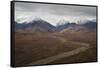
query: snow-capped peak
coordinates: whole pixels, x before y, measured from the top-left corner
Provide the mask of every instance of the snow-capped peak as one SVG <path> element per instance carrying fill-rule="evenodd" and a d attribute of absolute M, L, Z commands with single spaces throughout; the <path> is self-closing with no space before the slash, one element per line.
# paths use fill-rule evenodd
<path fill-rule="evenodd" d="M 40 20 L 42 19 L 36 16 L 31 16 L 25 21 L 28 23 L 32 22 L 33 21 Z"/>
<path fill-rule="evenodd" d="M 21 23 L 31 23 L 31 22 L 36 20 L 40 20 L 42 19 L 36 16 L 31 16 L 29 17 L 23 17 L 17 20 L 16 22 Z"/>

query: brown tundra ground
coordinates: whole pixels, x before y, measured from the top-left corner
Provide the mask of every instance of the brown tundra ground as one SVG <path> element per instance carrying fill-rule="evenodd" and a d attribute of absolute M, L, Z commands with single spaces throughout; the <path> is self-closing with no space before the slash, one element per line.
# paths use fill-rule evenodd
<path fill-rule="evenodd" d="M 95 31 L 83 32 L 79 31 L 81 32 L 70 32 L 66 33 L 68 32 L 62 33 L 43 33 L 37 32 L 33 33 L 25 32 L 21 33 L 17 32 L 15 34 L 15 65 L 18 66 L 37 65 L 41 65 L 42 63 L 45 64 L 50 64 L 71 63 L 88 62 L 93 62 L 97 61 L 97 56 L 96 49 L 97 51 L 96 40 L 96 33 Z M 77 50 L 78 48 L 82 48 L 82 47 L 84 48 L 82 52 L 82 50 Z M 66 53 L 65 55 L 62 53 Z M 47 59 L 48 61 L 48 62 L 46 61 Z M 73 52 L 75 51 L 76 53 Z M 62 55 L 64 56 L 61 56 Z"/>

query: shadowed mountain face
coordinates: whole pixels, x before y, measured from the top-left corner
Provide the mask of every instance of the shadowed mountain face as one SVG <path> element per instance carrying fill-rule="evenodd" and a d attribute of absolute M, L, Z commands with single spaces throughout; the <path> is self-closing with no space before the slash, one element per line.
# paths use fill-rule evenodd
<path fill-rule="evenodd" d="M 96 29 L 97 25 L 96 22 L 91 21 L 87 21 L 86 23 L 81 26 L 83 26 L 89 29 Z"/>
<path fill-rule="evenodd" d="M 31 31 L 35 32 L 33 31 L 46 32 L 53 32 L 66 31 L 67 29 L 67 31 L 71 30 L 76 31 L 88 30 L 92 30 L 96 29 L 97 25 L 96 27 L 97 23 L 92 21 L 88 21 L 83 24 L 70 23 L 66 23 L 61 25 L 55 26 L 52 25 L 48 22 L 44 20 L 40 19 L 35 19 L 37 20 L 34 20 L 28 23 L 27 22 L 21 23 L 19 23 L 15 22 L 16 27 L 16 31 L 19 30 L 26 30 Z"/>
<path fill-rule="evenodd" d="M 17 30 L 21 29 L 25 29 L 27 25 L 28 24 L 23 23 L 19 23 L 15 22 L 15 29 Z"/>
<path fill-rule="evenodd" d="M 68 23 L 61 25 L 57 26 L 56 29 L 58 31 L 62 31 L 65 30 L 63 31 L 68 30 L 81 31 L 83 30 L 87 31 L 88 30 L 95 30 L 97 26 L 97 23 L 92 21 L 88 21 L 83 24 L 70 23 Z"/>
<path fill-rule="evenodd" d="M 20 30 L 19 29 L 23 30 L 24 28 L 24 30 L 35 31 L 47 32 L 51 32 L 55 31 L 55 27 L 47 22 L 41 19 L 39 20 L 34 20 L 29 23 L 25 23 L 25 22 L 21 24 L 17 23 L 16 24 L 16 30 Z"/>
<path fill-rule="evenodd" d="M 55 30 L 60 31 L 67 28 L 72 27 L 79 26 L 75 23 L 65 23 L 67 24 L 60 25 L 55 28 L 57 29 Z"/>

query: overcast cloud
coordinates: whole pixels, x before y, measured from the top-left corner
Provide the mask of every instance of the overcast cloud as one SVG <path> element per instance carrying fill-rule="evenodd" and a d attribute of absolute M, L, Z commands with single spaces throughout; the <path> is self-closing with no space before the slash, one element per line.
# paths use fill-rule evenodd
<path fill-rule="evenodd" d="M 15 21 L 17 21 L 21 23 L 26 20 L 28 20 L 28 18 L 32 17 L 32 19 L 36 17 L 39 17 L 49 22 L 54 25 L 55 25 L 60 22 L 62 23 L 64 21 L 76 22 L 80 20 L 87 20 L 96 19 L 96 7 L 92 7 L 80 6 L 63 5 L 48 4 L 33 3 L 16 2 L 15 5 Z"/>

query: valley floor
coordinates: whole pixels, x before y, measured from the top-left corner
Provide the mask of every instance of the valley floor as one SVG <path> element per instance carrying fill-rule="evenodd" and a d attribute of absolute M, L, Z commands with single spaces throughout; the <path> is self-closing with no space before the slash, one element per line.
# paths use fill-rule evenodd
<path fill-rule="evenodd" d="M 85 32 L 81 33 L 83 32 L 79 33 L 16 33 L 15 38 L 15 65 L 18 66 L 36 65 L 52 64 L 69 63 L 86 62 L 92 62 L 97 61 L 97 55 L 96 48 L 97 50 L 96 41 L 96 36 L 95 32 L 83 33 Z"/>

